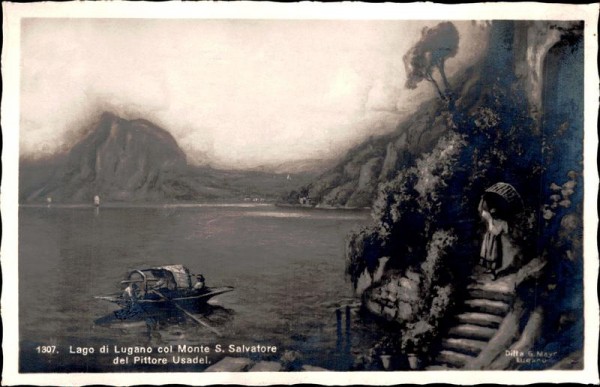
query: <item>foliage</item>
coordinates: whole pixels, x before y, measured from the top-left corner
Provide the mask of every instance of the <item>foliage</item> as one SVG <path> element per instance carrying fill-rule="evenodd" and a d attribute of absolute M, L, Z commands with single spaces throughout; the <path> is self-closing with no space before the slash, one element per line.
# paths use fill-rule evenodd
<path fill-rule="evenodd" d="M 380 243 L 376 246 L 383 254 L 392 256 L 391 264 L 399 268 L 405 268 L 422 260 L 424 256 L 426 244 L 437 228 L 445 201 L 444 189 L 448 187 L 446 180 L 455 172 L 461 150 L 465 145 L 464 136 L 452 131 L 439 141 L 434 150 L 418 159 L 415 166 L 402 171 L 392 180 L 380 186 L 378 197 L 374 202 L 372 215 L 376 224 L 370 229 L 372 233 L 377 233 L 377 237 L 369 235 L 369 241 Z M 353 240 L 360 239 L 367 235 L 359 233 L 349 239 Z M 361 253 L 349 251 L 355 261 Z M 371 253 L 377 249 L 370 249 Z"/>
<path fill-rule="evenodd" d="M 444 66 L 447 59 L 456 55 L 458 49 L 459 35 L 455 26 L 450 22 L 444 22 L 431 29 L 426 27 L 421 31 L 421 38 L 403 57 L 407 75 L 406 87 L 410 89 L 415 89 L 422 80 L 426 80 L 432 83 L 436 88 L 441 98 L 445 100 L 446 96 L 442 92 L 434 77 L 434 70 L 437 69 L 442 77 L 446 93 L 450 92 L 450 86 L 447 79 Z"/>
<path fill-rule="evenodd" d="M 346 242 L 346 274 L 350 276 L 355 289 L 359 278 L 365 270 L 372 276 L 377 268 L 378 259 L 385 255 L 385 250 L 384 243 L 379 233 L 371 227 L 362 227 L 359 231 L 350 234 Z"/>
<path fill-rule="evenodd" d="M 451 282 L 451 278 L 446 275 L 446 267 L 444 260 L 453 257 L 452 250 L 457 240 L 453 232 L 438 230 L 433 235 L 427 247 L 427 255 L 421 266 L 421 279 L 420 288 L 421 300 L 417 314 L 417 319 L 406 324 L 403 330 L 401 347 L 407 352 L 420 353 L 427 353 L 434 339 L 439 331 L 440 326 L 452 303 L 452 294 L 454 290 Z"/>
<path fill-rule="evenodd" d="M 455 235 L 451 232 L 439 230 L 434 233 L 428 246 L 427 256 L 421 266 L 421 271 L 423 275 L 422 289 L 424 294 L 430 294 L 432 289 L 432 288 L 439 278 L 440 274 L 440 269 L 443 265 L 443 258 L 447 256 L 450 249 L 456 243 L 457 239 Z"/>

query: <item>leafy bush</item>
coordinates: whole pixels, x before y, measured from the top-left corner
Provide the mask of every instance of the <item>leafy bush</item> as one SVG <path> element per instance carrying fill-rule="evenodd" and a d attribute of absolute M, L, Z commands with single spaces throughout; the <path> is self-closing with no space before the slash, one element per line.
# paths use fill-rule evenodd
<path fill-rule="evenodd" d="M 421 279 L 420 287 L 421 299 L 417 313 L 417 319 L 406 324 L 402 331 L 402 348 L 408 352 L 424 354 L 428 352 L 452 303 L 452 296 L 454 289 L 451 283 L 451 278 L 446 275 L 444 260 L 452 257 L 452 251 L 458 238 L 450 231 L 437 230 L 433 235 L 427 247 L 427 255 L 420 267 Z"/>

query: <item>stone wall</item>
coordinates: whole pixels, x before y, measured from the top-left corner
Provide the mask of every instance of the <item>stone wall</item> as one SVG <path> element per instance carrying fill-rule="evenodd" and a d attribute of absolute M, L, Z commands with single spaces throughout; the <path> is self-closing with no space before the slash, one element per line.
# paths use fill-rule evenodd
<path fill-rule="evenodd" d="M 390 321 L 395 321 L 401 323 L 411 322 L 415 319 L 420 299 L 420 290 L 419 289 L 421 281 L 419 274 L 411 271 L 408 271 L 403 274 L 395 271 L 385 272 L 385 274 L 380 282 L 375 284 L 364 292 L 363 297 L 363 305 L 367 310 L 375 315 Z"/>

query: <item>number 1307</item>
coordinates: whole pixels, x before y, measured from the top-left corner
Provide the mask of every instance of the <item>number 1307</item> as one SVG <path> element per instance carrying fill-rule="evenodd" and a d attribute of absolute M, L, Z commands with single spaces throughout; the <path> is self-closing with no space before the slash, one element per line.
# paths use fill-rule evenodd
<path fill-rule="evenodd" d="M 52 345 L 53 346 L 38 346 L 35 348 L 37 352 L 37 353 L 46 354 L 52 354 L 56 353 L 56 346 Z"/>

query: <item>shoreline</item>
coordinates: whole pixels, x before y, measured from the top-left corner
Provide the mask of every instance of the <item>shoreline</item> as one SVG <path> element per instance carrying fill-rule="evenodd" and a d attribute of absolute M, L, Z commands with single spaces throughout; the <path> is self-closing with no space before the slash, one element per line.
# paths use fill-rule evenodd
<path fill-rule="evenodd" d="M 248 208 L 275 207 L 274 203 L 258 203 L 236 202 L 200 202 L 196 203 L 192 202 L 172 203 L 135 202 L 130 202 L 124 203 L 115 202 L 111 203 L 107 203 L 97 206 L 93 204 L 77 203 L 54 203 L 50 204 L 40 203 L 23 203 L 19 204 L 19 208 L 87 208 L 91 209 L 94 208 L 133 208 L 137 207 L 154 208 L 190 208 L 213 207 L 233 207 Z"/>
<path fill-rule="evenodd" d="M 309 205 L 300 205 L 284 203 L 274 203 L 274 207 L 289 208 L 297 209 L 318 210 L 323 210 L 328 211 L 332 210 L 351 211 L 370 211 L 372 207 L 349 207 L 329 206 L 319 205 L 315 206 Z"/>
<path fill-rule="evenodd" d="M 44 203 L 20 203 L 18 208 L 61 208 L 82 209 L 87 208 L 91 209 L 112 208 L 264 208 L 269 207 L 299 210 L 332 211 L 346 211 L 361 212 L 370 211 L 371 207 L 347 207 L 297 205 L 284 203 L 270 202 L 241 202 L 169 202 L 165 203 L 155 202 L 111 202 L 102 204 L 97 206 L 93 204 L 83 203 L 54 203 L 50 204 Z"/>

